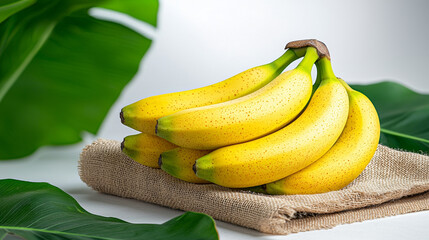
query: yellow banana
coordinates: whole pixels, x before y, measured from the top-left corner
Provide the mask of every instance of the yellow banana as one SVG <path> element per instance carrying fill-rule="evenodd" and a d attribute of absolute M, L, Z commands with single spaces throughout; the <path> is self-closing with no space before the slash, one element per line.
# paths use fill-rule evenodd
<path fill-rule="evenodd" d="M 182 180 L 193 183 L 211 183 L 198 177 L 197 177 L 192 169 L 193 165 L 197 159 L 211 152 L 210 150 L 200 150 L 190 149 L 179 147 L 162 153 L 160 157 L 158 163 L 161 169 L 173 176 Z M 321 80 L 317 81 L 317 87 Z M 319 79 L 319 73 L 318 76 Z"/>
<path fill-rule="evenodd" d="M 214 149 L 225 146 L 243 142 L 255 139 L 273 132 L 290 123 L 303 110 L 310 98 L 312 91 L 312 87 L 311 70 L 314 63 L 319 57 L 316 49 L 312 47 L 308 47 L 304 58 L 298 66 L 294 69 L 283 73 L 265 86 L 258 90 L 245 96 L 226 102 L 180 111 L 170 115 L 160 118 L 157 125 L 157 135 L 181 147 L 196 149 Z"/>
<path fill-rule="evenodd" d="M 192 169 L 195 162 L 198 158 L 203 156 L 209 153 L 211 151 L 203 150 L 198 150 L 182 148 L 179 147 L 174 149 L 167 151 L 161 154 L 159 158 L 159 165 L 162 170 L 175 177 L 188 182 L 195 183 L 211 183 L 207 181 L 197 177 Z"/>
<path fill-rule="evenodd" d="M 198 159 L 194 168 L 197 176 L 204 179 L 222 186 L 236 188 L 251 187 L 279 180 L 304 168 L 318 159 L 332 147 L 344 128 L 348 116 L 349 104 L 347 93 L 344 87 L 334 75 L 329 61 L 325 56 L 318 60 L 323 62 L 325 66 L 322 76 L 322 81 L 303 113 L 297 119 L 287 126 L 267 136 L 248 142 L 220 148 Z"/>
<path fill-rule="evenodd" d="M 262 188 L 269 194 L 311 194 L 322 193 L 341 189 L 349 184 L 360 175 L 372 158 L 377 148 L 380 135 L 380 126 L 377 113 L 371 101 L 363 94 L 350 88 L 344 81 L 340 80 L 346 88 L 349 96 L 349 115 L 344 129 L 338 140 L 330 150 L 318 160 L 304 169 L 285 178 L 269 184 Z"/>
<path fill-rule="evenodd" d="M 155 168 L 159 168 L 158 161 L 160 154 L 164 152 L 172 149 L 177 148 L 177 146 L 163 139 L 156 136 L 143 133 L 138 134 L 125 137 L 121 144 L 121 148 L 124 153 L 131 158 L 137 162 L 149 167 Z"/>
<path fill-rule="evenodd" d="M 280 57 L 271 63 L 249 69 L 221 82 L 208 86 L 196 89 L 180 92 L 170 93 L 146 98 L 129 105 L 122 109 L 120 114 L 121 122 L 126 125 L 141 132 L 155 135 L 156 121 L 162 117 L 176 112 L 181 110 L 209 105 L 227 101 L 246 95 L 255 91 L 267 84 L 276 77 L 292 62 L 302 56 L 297 56 L 296 51 L 289 49 Z"/>

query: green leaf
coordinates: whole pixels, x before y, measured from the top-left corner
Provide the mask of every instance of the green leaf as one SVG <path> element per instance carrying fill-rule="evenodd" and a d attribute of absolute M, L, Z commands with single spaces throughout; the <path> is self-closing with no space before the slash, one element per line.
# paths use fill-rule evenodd
<path fill-rule="evenodd" d="M 9 159 L 22 157 L 30 154 L 41 146 L 70 144 L 80 141 L 82 132 L 87 131 L 96 134 L 109 109 L 125 86 L 132 78 L 138 70 L 140 61 L 150 46 L 151 40 L 122 25 L 92 18 L 87 13 L 87 8 L 103 1 L 97 0 L 39 0 L 36 4 L 15 14 L 0 24 L 0 96 L 0 152 L 0 159 Z"/>
<path fill-rule="evenodd" d="M 36 2 L 36 0 L 1 0 L 0 3 L 0 23 L 2 22 L 10 16 L 20 11 L 25 8 L 29 7 L 30 6 Z"/>
<path fill-rule="evenodd" d="M 379 115 L 381 126 L 381 130 L 380 143 L 390 147 L 409 151 L 429 153 L 429 95 L 417 93 L 397 83 L 391 82 L 382 82 L 369 85 L 350 85 L 355 89 L 365 94 L 373 103 Z"/>
<path fill-rule="evenodd" d="M 125 13 L 135 18 L 148 23 L 156 27 L 157 21 L 157 14 L 159 6 L 158 0 L 125 0 L 123 1 L 111 0 L 99 5 L 100 7 L 120 12 Z"/>
<path fill-rule="evenodd" d="M 100 216 L 89 213 L 84 209 L 70 196 L 58 188 L 46 183 L 36 183 L 8 179 L 0 181 L 0 237 L 6 233 L 20 236 L 27 240 L 50 239 L 65 239 L 76 240 L 105 239 L 113 240 L 125 239 L 129 240 L 136 239 L 182 239 L 186 240 L 199 239 L 218 239 L 218 234 L 216 230 L 214 220 L 205 214 L 188 212 L 162 224 L 132 224 L 119 219 Z"/>

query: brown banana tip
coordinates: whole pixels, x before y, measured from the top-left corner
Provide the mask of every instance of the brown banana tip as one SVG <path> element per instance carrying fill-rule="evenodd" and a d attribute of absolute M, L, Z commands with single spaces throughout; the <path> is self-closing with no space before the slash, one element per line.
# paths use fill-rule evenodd
<path fill-rule="evenodd" d="M 158 166 L 161 167 L 162 165 L 162 155 L 161 153 L 158 159 Z"/>
<path fill-rule="evenodd" d="M 196 174 L 196 170 L 197 172 L 196 167 L 196 163 L 194 163 L 192 168 L 195 174 Z"/>
<path fill-rule="evenodd" d="M 120 115 L 121 123 L 124 124 L 125 118 L 124 120 L 124 115 L 122 109 L 121 110 Z"/>
<path fill-rule="evenodd" d="M 121 142 L 121 146 L 119 147 L 121 147 L 121 151 L 123 151 L 124 147 L 124 145 L 125 139 Z"/>
<path fill-rule="evenodd" d="M 329 59 L 330 61 L 330 54 L 328 49 L 326 45 L 322 42 L 316 39 L 307 39 L 303 40 L 299 40 L 290 42 L 286 45 L 285 49 L 291 48 L 291 49 L 307 47 L 312 47 L 316 48 L 317 51 L 320 58 L 325 57 Z"/>
<path fill-rule="evenodd" d="M 157 134 L 158 130 L 158 119 L 156 122 L 155 130 L 155 134 Z"/>

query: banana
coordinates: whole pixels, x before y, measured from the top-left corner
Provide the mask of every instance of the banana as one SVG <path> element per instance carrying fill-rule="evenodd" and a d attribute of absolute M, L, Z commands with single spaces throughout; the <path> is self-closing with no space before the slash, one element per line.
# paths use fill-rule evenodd
<path fill-rule="evenodd" d="M 324 65 L 321 83 L 303 113 L 289 125 L 269 135 L 255 140 L 218 149 L 198 159 L 194 168 L 197 176 L 204 179 L 222 186 L 234 188 L 242 188 L 260 185 L 279 180 L 300 170 L 314 162 L 327 152 L 334 144 L 343 130 L 348 117 L 349 103 L 347 91 L 333 73 L 329 60 L 325 56 L 320 59 Z"/>
<path fill-rule="evenodd" d="M 209 153 L 211 151 L 203 150 L 197 150 L 182 148 L 179 147 L 168 151 L 163 152 L 159 158 L 159 165 L 162 170 L 175 177 L 188 182 L 195 183 L 211 183 L 207 181 L 197 177 L 193 171 L 193 166 L 196 160 L 197 159 Z"/>
<path fill-rule="evenodd" d="M 155 130 L 158 118 L 186 109 L 214 104 L 234 99 L 251 93 L 259 89 L 271 81 L 276 77 L 292 62 L 302 56 L 297 56 L 296 51 L 289 49 L 280 57 L 271 63 L 249 69 L 223 81 L 215 84 L 200 88 L 181 92 L 170 93 L 146 98 L 131 104 L 123 108 L 120 113 L 121 122 L 125 125 L 141 132 L 155 135 Z"/>
<path fill-rule="evenodd" d="M 255 139 L 273 132 L 290 123 L 304 109 L 310 98 L 312 91 L 312 87 L 311 70 L 314 63 L 319 57 L 316 49 L 312 47 L 307 47 L 304 58 L 298 66 L 294 69 L 281 74 L 265 86 L 254 92 L 245 96 L 225 102 L 181 111 L 175 113 L 158 119 L 158 122 L 156 131 L 157 135 L 181 147 L 207 150 L 248 141 Z"/>
<path fill-rule="evenodd" d="M 350 88 L 342 79 L 341 81 L 347 90 L 349 98 L 349 115 L 344 129 L 338 140 L 330 150 L 318 160 L 304 169 L 285 178 L 269 184 L 262 188 L 269 194 L 311 194 L 322 193 L 341 189 L 346 186 L 359 176 L 371 160 L 377 148 L 380 135 L 380 126 L 377 113 L 371 101 L 363 94 Z"/>
<path fill-rule="evenodd" d="M 121 145 L 122 152 L 137 162 L 146 166 L 154 168 L 159 168 L 158 161 L 160 154 L 164 152 L 172 149 L 177 148 L 177 146 L 163 139 L 156 136 L 143 133 L 139 133 L 141 134 L 132 135 L 125 137 Z"/>

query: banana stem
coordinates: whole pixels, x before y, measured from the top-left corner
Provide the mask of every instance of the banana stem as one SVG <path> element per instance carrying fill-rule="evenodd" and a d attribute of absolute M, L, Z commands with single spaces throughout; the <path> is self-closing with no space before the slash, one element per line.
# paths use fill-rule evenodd
<path fill-rule="evenodd" d="M 322 81 L 326 79 L 336 79 L 336 77 L 332 69 L 331 61 L 326 57 L 321 57 L 323 58 L 319 59 L 317 65 L 316 63 L 316 68 L 318 64 L 319 66 L 318 71 L 320 68 L 321 75 L 321 79 Z"/>
<path fill-rule="evenodd" d="M 293 48 L 289 50 L 292 50 L 294 52 L 298 59 L 299 58 L 304 57 L 305 53 L 306 55 L 307 47 L 303 47 L 301 48 Z"/>
<path fill-rule="evenodd" d="M 317 75 L 316 80 L 313 86 L 312 95 L 313 95 L 316 90 L 319 86 L 321 82 L 322 78 L 321 75 L 322 77 L 322 70 L 321 66 L 320 61 L 316 61 L 315 66 L 316 64 L 317 71 Z"/>
<path fill-rule="evenodd" d="M 273 68 L 277 69 L 281 72 L 294 61 L 300 57 L 291 49 L 288 49 L 284 54 L 277 59 L 270 63 L 270 64 Z"/>
<path fill-rule="evenodd" d="M 318 60 L 319 56 L 316 49 L 313 47 L 307 47 L 304 58 L 299 64 L 297 67 L 297 69 L 301 69 L 307 72 L 311 72 L 312 67 L 314 63 Z"/>

